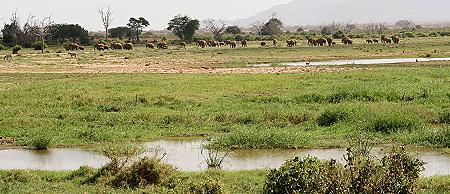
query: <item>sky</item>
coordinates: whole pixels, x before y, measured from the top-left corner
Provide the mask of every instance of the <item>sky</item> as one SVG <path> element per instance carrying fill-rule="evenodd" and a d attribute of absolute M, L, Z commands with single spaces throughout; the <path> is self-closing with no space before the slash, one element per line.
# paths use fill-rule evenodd
<path fill-rule="evenodd" d="M 27 16 L 31 14 L 38 18 L 43 18 L 47 16 L 51 16 L 52 20 L 57 23 L 75 23 L 79 24 L 90 31 L 96 31 L 103 30 L 97 10 L 100 6 L 111 6 L 114 12 L 112 27 L 121 26 L 125 26 L 130 17 L 144 17 L 151 23 L 148 29 L 159 30 L 166 28 L 170 19 L 179 14 L 183 14 L 196 19 L 202 20 L 208 18 L 232 20 L 248 17 L 277 5 L 289 2 L 291 0 L 2 0 L 0 8 L 0 26 L 9 21 L 10 14 L 16 9 L 22 21 L 26 20 Z"/>

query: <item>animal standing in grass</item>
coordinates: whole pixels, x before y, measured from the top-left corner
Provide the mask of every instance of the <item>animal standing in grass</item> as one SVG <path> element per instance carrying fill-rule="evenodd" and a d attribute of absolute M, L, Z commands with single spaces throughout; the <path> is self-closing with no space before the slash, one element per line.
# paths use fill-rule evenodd
<path fill-rule="evenodd" d="M 180 48 L 182 48 L 187 49 L 187 45 L 186 42 L 181 42 L 180 44 Z"/>
<path fill-rule="evenodd" d="M 350 38 L 346 37 L 343 37 L 345 38 L 342 38 L 341 42 L 346 45 L 350 45 L 354 43 L 353 42 Z"/>
<path fill-rule="evenodd" d="M 6 60 L 11 61 L 13 57 L 12 58 L 12 54 L 9 54 L 5 55 L 3 59 Z"/>
<path fill-rule="evenodd" d="M 400 37 L 398 36 L 392 36 L 391 38 L 393 43 L 398 44 L 399 44 L 400 40 Z"/>
<path fill-rule="evenodd" d="M 267 45 L 267 43 L 266 42 L 262 42 L 260 43 L 261 47 L 266 47 Z"/>
<path fill-rule="evenodd" d="M 152 43 L 147 43 L 146 46 L 147 49 L 154 49 L 155 47 L 156 46 Z"/>
<path fill-rule="evenodd" d="M 326 40 L 328 44 L 328 46 L 332 46 L 333 44 L 333 39 L 328 37 L 327 36 Z"/>
<path fill-rule="evenodd" d="M 272 42 L 274 47 L 277 47 L 278 46 L 278 42 L 275 38 Z"/>
<path fill-rule="evenodd" d="M 243 47 L 247 47 L 247 40 L 242 40 L 241 43 L 242 48 Z"/>
<path fill-rule="evenodd" d="M 131 43 L 127 43 L 123 45 L 123 48 L 126 50 L 133 50 L 133 44 Z"/>

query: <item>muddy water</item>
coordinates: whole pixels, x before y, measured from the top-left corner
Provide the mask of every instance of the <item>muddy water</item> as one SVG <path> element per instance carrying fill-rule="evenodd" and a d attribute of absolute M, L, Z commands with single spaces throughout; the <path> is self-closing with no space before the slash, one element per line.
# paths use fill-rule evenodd
<path fill-rule="evenodd" d="M 17 149 L 8 149 L 6 150 L 0 150 L 0 169 L 8 170 L 15 169 L 25 169 L 48 170 L 73 170 L 85 165 L 93 167 L 100 167 L 108 161 L 107 157 L 90 152 L 77 149 L 53 149 L 45 151 L 37 151 Z"/>
<path fill-rule="evenodd" d="M 282 64 L 280 65 L 289 66 L 310 66 L 331 65 L 364 65 L 385 64 L 407 63 L 421 62 L 442 61 L 450 61 L 450 58 L 397 58 L 395 59 L 365 59 L 347 60 L 343 60 L 323 61 L 301 62 L 280 63 Z M 271 64 L 255 64 L 257 65 L 252 65 L 250 66 L 261 67 L 268 67 L 273 65 Z"/>
<path fill-rule="evenodd" d="M 75 149 L 54 149 L 43 152 L 15 149 L 10 149 L 6 150 L 0 150 L 0 169 L 27 169 L 50 170 L 73 170 L 78 168 L 83 165 L 95 167 L 99 167 L 103 165 L 108 161 L 104 156 L 91 152 Z M 308 149 L 306 150 L 238 150 L 230 152 L 224 164 L 224 169 L 229 170 L 245 170 L 269 168 L 277 168 L 288 159 L 293 158 L 297 156 L 304 157 L 308 155 L 324 159 L 335 159 L 338 161 L 343 162 L 344 149 Z M 204 150 L 202 155 L 202 145 L 204 142 L 197 140 L 188 140 L 186 141 L 158 141 L 145 144 L 148 148 L 158 148 L 162 150 L 166 153 L 164 160 L 176 166 L 183 171 L 198 171 L 206 168 L 206 164 L 204 158 L 207 154 L 207 150 Z M 422 174 L 423 176 L 444 175 L 450 175 L 450 157 L 436 152 L 431 152 L 417 151 L 415 154 L 427 163 L 425 167 L 426 169 Z M 382 154 L 380 150 L 375 150 L 375 155 L 380 158 Z"/>

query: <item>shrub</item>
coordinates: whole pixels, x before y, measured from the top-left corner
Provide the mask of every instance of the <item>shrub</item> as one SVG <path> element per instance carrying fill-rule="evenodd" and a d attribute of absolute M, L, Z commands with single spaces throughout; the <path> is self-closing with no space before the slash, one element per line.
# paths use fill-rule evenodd
<path fill-rule="evenodd" d="M 2 44 L 0 42 L 0 50 L 5 50 L 7 48 Z"/>
<path fill-rule="evenodd" d="M 18 52 L 23 48 L 21 46 L 17 45 L 13 47 L 13 54 L 18 54 Z"/>
<path fill-rule="evenodd" d="M 440 36 L 440 34 L 436 32 L 433 32 L 429 33 L 430 38 L 431 37 L 435 37 Z"/>
<path fill-rule="evenodd" d="M 346 119 L 348 115 L 345 111 L 340 109 L 335 109 L 333 110 L 329 109 L 331 110 L 326 110 L 318 117 L 316 121 L 319 126 L 324 127 L 331 126 L 341 121 Z"/>
<path fill-rule="evenodd" d="M 41 134 L 31 137 L 28 143 L 28 146 L 35 150 L 47 150 L 51 143 L 51 141 L 50 137 L 44 135 L 40 135 Z"/>
<path fill-rule="evenodd" d="M 329 161 L 323 161 L 316 158 L 308 157 L 301 159 L 297 157 L 293 160 L 289 160 L 278 169 L 271 170 L 267 176 L 264 188 L 264 193 L 270 194 L 287 193 L 343 193 L 348 186 L 345 185 L 344 174 L 344 169 L 342 165 L 337 164 L 335 160 Z"/>
<path fill-rule="evenodd" d="M 424 162 L 407 154 L 406 153 L 404 148 L 393 148 L 390 154 L 386 156 L 381 160 L 383 172 L 384 176 L 380 185 L 378 189 L 386 192 L 387 193 L 414 193 L 415 189 L 414 187 L 416 183 L 420 176 L 420 172 L 424 170 Z"/>
<path fill-rule="evenodd" d="M 223 164 L 229 153 L 228 151 L 224 154 L 220 154 L 220 151 L 217 149 L 211 149 L 206 152 L 208 153 L 204 153 L 202 149 L 201 153 L 202 155 L 208 167 L 208 168 L 212 168 L 221 169 Z"/>
<path fill-rule="evenodd" d="M 419 178 L 419 175 L 423 168 L 424 163 L 418 159 L 410 156 L 403 149 L 395 148 L 388 155 L 379 160 L 374 159 L 371 157 L 357 152 L 355 153 L 349 148 L 346 157 L 346 163 L 342 165 L 333 160 L 327 161 L 309 157 L 303 159 L 297 158 L 287 161 L 278 169 L 271 170 L 267 176 L 263 191 L 265 193 L 318 193 L 316 194 L 334 193 L 414 193 L 416 184 Z"/>
<path fill-rule="evenodd" d="M 31 174 L 27 171 L 16 170 L 12 170 L 4 173 L 4 174 L 0 176 L 0 184 L 2 180 L 3 181 L 7 183 L 15 181 L 17 182 L 26 183 L 36 178 L 36 177 Z"/>
<path fill-rule="evenodd" d="M 32 46 L 34 49 L 35 50 L 42 50 L 42 42 L 41 41 L 37 41 L 33 43 Z M 44 48 L 48 48 L 47 44 L 44 42 Z"/>
<path fill-rule="evenodd" d="M 150 185 L 155 185 L 161 183 L 165 179 L 171 175 L 175 170 L 173 166 L 166 164 L 155 158 L 145 157 L 135 162 L 130 166 L 125 168 L 117 173 L 110 184 L 115 187 L 131 188 L 135 188 Z"/>
<path fill-rule="evenodd" d="M 375 115 L 369 123 L 368 129 L 375 132 L 379 132 L 388 133 L 395 132 L 401 130 L 409 130 L 417 128 L 419 125 L 420 119 L 415 116 L 406 113 L 398 112 L 390 112 L 386 113 L 378 113 L 378 115 Z"/>

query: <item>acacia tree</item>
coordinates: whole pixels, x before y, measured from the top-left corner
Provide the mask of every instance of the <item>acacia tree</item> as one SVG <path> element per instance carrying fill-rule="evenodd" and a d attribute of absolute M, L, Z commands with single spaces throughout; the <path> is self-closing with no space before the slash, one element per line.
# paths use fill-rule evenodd
<path fill-rule="evenodd" d="M 44 53 L 45 45 L 45 40 L 46 36 L 50 33 L 51 26 L 53 25 L 53 21 L 52 21 L 50 16 L 43 18 L 39 23 L 38 36 L 39 34 L 40 40 L 40 44 L 41 52 Z"/>
<path fill-rule="evenodd" d="M 49 38 L 53 41 L 59 41 L 57 42 L 61 43 L 65 42 L 67 38 L 68 39 L 73 42 L 78 42 L 82 44 L 88 44 L 90 41 L 89 35 L 87 30 L 77 24 L 55 24 L 51 26 L 50 30 L 50 34 Z"/>
<path fill-rule="evenodd" d="M 174 34 L 182 40 L 190 42 L 192 41 L 195 33 L 199 28 L 200 24 L 199 20 L 189 18 L 188 16 L 177 15 L 169 22 L 167 30 L 171 30 L 173 34 Z"/>
<path fill-rule="evenodd" d="M 115 38 L 120 38 L 118 39 L 122 40 L 126 37 L 131 37 L 131 29 L 129 27 L 121 26 L 122 27 L 118 27 L 110 29 L 110 37 Z"/>
<path fill-rule="evenodd" d="M 273 17 L 265 24 L 261 31 L 261 35 L 277 35 L 282 33 L 283 32 L 282 29 L 283 23 L 278 19 L 277 18 Z"/>
<path fill-rule="evenodd" d="M 113 18 L 113 11 L 110 6 L 107 7 L 102 7 L 98 8 L 98 12 L 101 18 L 102 25 L 104 26 L 106 32 L 105 37 L 108 40 L 109 28 L 114 19 Z"/>
<path fill-rule="evenodd" d="M 213 35 L 215 39 L 218 39 L 223 32 L 224 32 L 226 28 L 226 24 L 225 20 L 221 19 L 215 20 L 217 19 L 207 19 L 202 22 L 205 24 L 206 29 L 208 29 Z"/>
<path fill-rule="evenodd" d="M 228 26 L 225 30 L 225 33 L 236 35 L 236 34 L 240 34 L 241 33 L 241 29 L 237 26 L 236 25 L 232 26 Z"/>
<path fill-rule="evenodd" d="M 129 19 L 129 23 L 126 25 L 131 29 L 133 37 L 138 41 L 140 41 L 140 34 L 143 30 L 144 28 L 149 26 L 151 24 L 145 18 L 141 17 L 137 19 L 132 17 L 132 18 Z"/>

